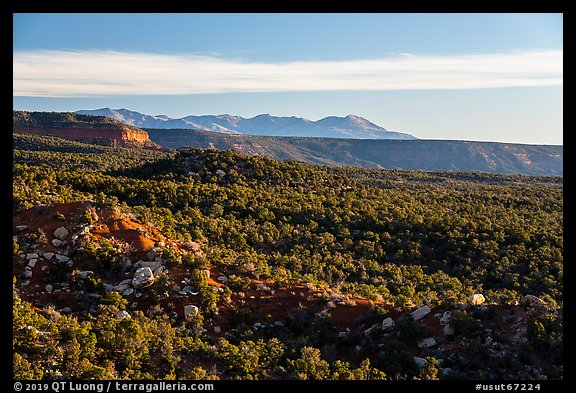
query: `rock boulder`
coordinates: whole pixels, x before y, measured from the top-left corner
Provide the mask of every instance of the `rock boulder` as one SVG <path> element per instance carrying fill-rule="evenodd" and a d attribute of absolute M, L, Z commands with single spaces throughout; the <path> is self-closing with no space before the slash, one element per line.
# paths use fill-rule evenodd
<path fill-rule="evenodd" d="M 193 305 L 186 305 L 184 308 L 184 315 L 186 320 L 189 320 L 199 313 L 199 310 L 197 306 Z"/>
<path fill-rule="evenodd" d="M 64 227 L 58 227 L 54 232 L 55 239 L 56 238 L 61 240 L 65 240 L 69 235 L 69 231 Z"/>
<path fill-rule="evenodd" d="M 382 323 L 382 330 L 388 330 L 392 329 L 395 325 L 395 323 L 393 319 L 389 317 L 385 319 L 384 319 Z"/>
<path fill-rule="evenodd" d="M 124 310 L 119 310 L 115 315 L 115 317 L 119 319 L 123 319 L 125 318 L 130 319 L 131 317 L 131 316 L 128 312 Z"/>
<path fill-rule="evenodd" d="M 449 322 L 451 317 L 451 313 L 450 311 L 445 311 L 440 319 L 440 324 L 443 326 L 447 325 Z"/>
<path fill-rule="evenodd" d="M 429 348 L 434 346 L 437 344 L 435 339 L 432 337 L 428 337 L 418 342 L 417 345 L 420 348 Z"/>
<path fill-rule="evenodd" d="M 542 308 L 546 306 L 547 304 L 545 301 L 540 298 L 530 294 L 524 296 L 521 303 L 529 307 L 536 308 Z"/>
<path fill-rule="evenodd" d="M 414 361 L 418 367 L 425 367 L 427 364 L 428 363 L 426 359 L 419 357 L 413 357 Z"/>
<path fill-rule="evenodd" d="M 154 275 L 150 267 L 142 267 L 137 269 L 133 277 L 132 282 L 132 286 L 137 289 L 147 287 L 153 284 L 154 280 L 155 280 Z"/>
<path fill-rule="evenodd" d="M 415 310 L 411 313 L 412 318 L 417 321 L 423 318 L 430 313 L 431 310 L 430 307 L 426 306 L 422 306 Z"/>
<path fill-rule="evenodd" d="M 470 305 L 480 305 L 484 303 L 485 301 L 485 297 L 481 294 L 474 294 L 470 296 L 469 295 L 468 301 Z"/>

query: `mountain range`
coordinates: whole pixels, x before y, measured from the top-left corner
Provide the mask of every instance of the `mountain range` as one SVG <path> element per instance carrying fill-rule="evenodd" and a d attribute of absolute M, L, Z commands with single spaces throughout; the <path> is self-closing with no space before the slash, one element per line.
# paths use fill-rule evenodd
<path fill-rule="evenodd" d="M 327 137 L 332 138 L 369 139 L 390 139 L 413 140 L 418 138 L 405 133 L 390 131 L 363 118 L 355 115 L 349 115 L 344 117 L 330 116 L 317 121 L 310 120 L 298 117 L 280 117 L 263 114 L 250 118 L 225 114 L 217 115 L 188 116 L 180 118 L 172 118 L 165 115 L 148 115 L 126 109 L 101 108 L 94 110 L 79 110 L 74 113 L 89 115 L 105 116 L 119 121 L 125 124 L 142 128 L 163 129 L 192 129 L 210 131 L 228 134 L 258 135 L 265 136 Z"/>
<path fill-rule="evenodd" d="M 233 134 L 191 129 L 141 129 L 105 116 L 86 115 L 77 113 L 33 112 L 14 111 L 13 133 L 54 136 L 80 142 L 110 146 L 133 147 L 144 147 L 148 149 L 213 148 L 220 150 L 234 150 L 250 155 L 268 156 L 278 160 L 291 160 L 332 165 L 342 165 L 372 168 L 482 172 L 553 176 L 563 176 L 563 146 L 444 140 L 387 140 L 338 138 L 266 136 Z"/>

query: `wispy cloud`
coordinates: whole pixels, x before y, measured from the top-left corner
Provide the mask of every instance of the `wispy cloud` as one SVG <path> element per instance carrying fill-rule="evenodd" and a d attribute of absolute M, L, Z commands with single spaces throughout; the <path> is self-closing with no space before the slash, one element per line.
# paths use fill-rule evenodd
<path fill-rule="evenodd" d="M 563 52 L 554 50 L 509 53 L 424 56 L 403 54 L 380 59 L 340 61 L 302 61 L 271 63 L 238 61 L 206 56 L 175 55 L 105 51 L 25 51 L 13 52 L 13 96 L 76 97 L 122 95 L 167 95 L 236 92 L 334 91 L 339 90 L 401 90 L 424 89 L 474 89 L 507 87 L 563 85 Z"/>

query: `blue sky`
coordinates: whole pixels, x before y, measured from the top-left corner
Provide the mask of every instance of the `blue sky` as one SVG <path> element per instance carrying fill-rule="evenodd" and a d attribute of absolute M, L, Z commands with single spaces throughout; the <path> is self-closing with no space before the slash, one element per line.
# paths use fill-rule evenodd
<path fill-rule="evenodd" d="M 281 116 L 298 116 L 316 120 L 328 116 L 354 114 L 364 117 L 390 130 L 406 132 L 424 139 L 453 139 L 545 144 L 563 144 L 563 14 L 14 14 L 14 60 L 13 108 L 23 110 L 69 111 L 106 107 L 126 108 L 149 114 L 165 114 L 173 117 L 225 113 L 250 117 L 263 113 Z"/>

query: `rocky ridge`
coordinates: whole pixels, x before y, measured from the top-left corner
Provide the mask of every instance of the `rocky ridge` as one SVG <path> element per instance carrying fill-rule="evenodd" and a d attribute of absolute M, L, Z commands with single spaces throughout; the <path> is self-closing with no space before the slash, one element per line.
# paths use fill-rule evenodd
<path fill-rule="evenodd" d="M 127 300 L 130 307 L 117 313 L 116 318 L 130 318 L 133 310 L 152 312 L 158 304 L 175 318 L 192 320 L 202 313 L 198 301 L 198 291 L 189 278 L 191 269 L 169 263 L 167 250 L 177 250 L 200 257 L 205 257 L 206 246 L 195 242 L 181 242 L 170 239 L 150 224 L 143 223 L 133 215 L 111 208 L 99 208 L 89 201 L 33 207 L 14 215 L 13 235 L 20 248 L 13 265 L 16 291 L 39 310 L 53 308 L 59 312 L 81 315 L 86 312 L 96 312 L 97 301 L 107 292 L 116 292 Z M 448 308 L 435 308 L 425 304 L 405 312 L 390 305 L 380 305 L 384 313 L 374 314 L 375 302 L 338 293 L 330 289 L 318 289 L 312 285 L 277 287 L 271 278 L 249 275 L 249 285 L 241 292 L 225 292 L 230 280 L 229 273 L 216 266 L 210 266 L 200 274 L 206 274 L 208 285 L 222 295 L 214 316 L 206 320 L 200 328 L 203 333 L 216 337 L 236 328 L 233 309 L 242 308 L 255 318 L 252 328 L 257 331 L 282 328 L 285 314 L 304 308 L 311 313 L 330 316 L 334 324 L 337 350 L 346 350 L 344 344 L 356 339 L 359 335 L 372 344 L 366 350 L 376 356 L 385 348 L 384 340 L 391 335 L 402 336 L 407 326 L 416 326 L 420 333 L 410 351 L 417 366 L 425 368 L 432 359 L 447 366 L 442 369 L 443 375 L 457 377 L 459 371 L 455 364 L 465 367 L 468 360 L 461 354 L 479 342 L 490 356 L 509 357 L 513 347 L 526 342 L 527 321 L 530 315 L 550 307 L 545 301 L 532 295 L 526 295 L 520 303 L 506 306 L 491 304 L 479 293 L 470 295 L 467 302 Z M 91 247 L 104 239 L 115 251 L 112 255 L 118 257 L 116 270 L 105 272 L 97 268 L 99 261 Z M 525 372 L 538 376 L 539 368 L 535 365 Z M 464 333 L 470 330 L 476 338 L 472 340 Z M 461 312 L 467 309 L 475 318 Z M 360 351 L 362 343 L 355 347 Z M 355 353 L 347 353 L 351 359 Z"/>
<path fill-rule="evenodd" d="M 102 116 L 75 115 L 62 113 L 28 112 L 14 111 L 13 122 L 13 133 L 52 136 L 79 142 L 108 146 L 147 148 L 159 148 L 156 144 L 150 140 L 147 132 L 135 127 L 129 126 Z"/>

